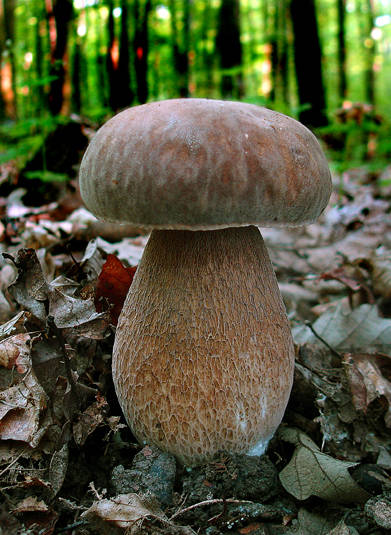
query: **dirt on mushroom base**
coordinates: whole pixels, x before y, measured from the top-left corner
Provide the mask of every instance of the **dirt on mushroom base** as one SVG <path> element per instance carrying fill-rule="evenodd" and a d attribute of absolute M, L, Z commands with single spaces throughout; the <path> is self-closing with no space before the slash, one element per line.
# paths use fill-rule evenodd
<path fill-rule="evenodd" d="M 0 274 L 1 291 L 0 364 L 1 407 L 0 422 L 0 463 L 2 501 L 0 520 L 2 534 L 74 533 L 88 535 L 99 533 L 197 533 L 303 534 L 387 533 L 391 508 L 389 483 L 391 434 L 389 426 L 390 388 L 389 358 L 390 338 L 390 269 L 391 231 L 388 218 L 389 196 L 379 201 L 375 185 L 360 186 L 348 183 L 349 195 L 342 199 L 342 207 L 328 211 L 322 223 L 299 231 L 264 231 L 298 342 L 295 385 L 280 433 L 272 440 L 266 457 L 231 456 L 223 452 L 206 466 L 187 470 L 173 465 L 173 460 L 149 447 L 140 449 L 122 420 L 111 382 L 111 355 L 113 336 L 109 317 L 94 310 L 94 287 L 107 255 L 112 253 L 135 266 L 145 243 L 144 237 L 110 243 L 97 239 L 87 245 L 85 239 L 70 240 L 72 222 L 55 218 L 52 207 L 19 211 L 13 225 L 3 228 L 2 249 L 16 261 L 4 260 Z M 12 290 L 5 289 L 19 270 L 19 280 Z M 16 252 L 32 246 L 35 251 Z M 346 498 L 354 496 L 354 503 L 346 503 Z"/>

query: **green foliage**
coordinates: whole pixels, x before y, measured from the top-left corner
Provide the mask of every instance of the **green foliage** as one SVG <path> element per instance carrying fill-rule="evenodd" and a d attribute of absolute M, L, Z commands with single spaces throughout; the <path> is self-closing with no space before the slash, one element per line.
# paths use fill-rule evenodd
<path fill-rule="evenodd" d="M 31 179 L 38 179 L 44 182 L 65 182 L 70 178 L 65 174 L 57 173 L 45 170 L 40 170 L 36 171 L 29 171 L 24 173 L 25 177 Z"/>
<path fill-rule="evenodd" d="M 243 82 L 242 92 L 244 101 L 268 107 L 296 117 L 309 106 L 298 102 L 294 58 L 294 41 L 289 12 L 289 0 L 240 0 L 239 16 L 243 62 L 240 66 L 222 70 L 218 66 L 218 52 L 216 41 L 221 0 L 161 0 L 153 2 L 147 21 L 149 44 L 148 57 L 149 100 L 179 97 L 180 82 L 175 46 L 189 62 L 189 97 L 221 98 L 220 84 L 222 76 L 239 77 Z M 107 61 L 109 54 L 109 5 L 113 6 L 115 47 L 113 54 L 119 53 L 121 33 L 121 2 L 115 0 L 73 1 L 73 19 L 69 26 L 66 61 L 53 58 L 53 41 L 44 0 L 16 0 L 14 38 L 5 44 L 3 51 L 3 63 L 14 61 L 13 89 L 16 101 L 17 119 L 12 125 L 0 126 L 0 164 L 14 158 L 23 165 L 41 146 L 46 135 L 63 119 L 50 116 L 47 110 L 50 88 L 57 79 L 52 72 L 57 63 L 66 68 L 65 114 L 76 113 L 100 124 L 116 111 L 109 108 L 109 94 Z M 338 143 L 328 143 L 331 156 L 338 171 L 363 163 L 370 169 L 382 167 L 391 153 L 391 140 L 389 134 L 389 97 L 391 90 L 391 23 L 387 1 L 374 2 L 374 11 L 370 12 L 367 2 L 355 1 L 346 2 L 346 28 L 347 55 L 346 70 L 349 101 L 366 102 L 368 73 L 372 68 L 375 77 L 376 111 L 385 117 L 383 125 L 367 119 L 360 124 L 352 122 L 340 123 L 334 121 L 333 111 L 343 104 L 338 89 L 338 16 L 336 0 L 315 0 L 323 53 L 322 67 L 326 86 L 328 116 L 332 117 L 330 125 L 318 132 L 325 139 L 334 138 Z M 128 3 L 129 64 L 132 91 L 137 94 L 135 62 L 138 52 L 134 43 L 147 0 L 121 0 Z M 376 158 L 368 159 L 368 139 L 371 135 L 376 138 Z M 43 169 L 41 175 L 42 180 L 58 179 Z M 188 35 L 186 29 L 186 16 L 190 21 Z M 372 58 L 371 69 L 367 61 Z"/>

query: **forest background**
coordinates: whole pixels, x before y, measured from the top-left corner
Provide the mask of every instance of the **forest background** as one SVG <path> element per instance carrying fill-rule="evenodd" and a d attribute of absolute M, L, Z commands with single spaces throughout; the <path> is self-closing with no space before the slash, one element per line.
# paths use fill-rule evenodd
<path fill-rule="evenodd" d="M 3 126 L 0 144 L 1 162 L 30 155 L 42 145 L 42 139 L 64 118 L 75 114 L 98 125 L 122 108 L 160 99 L 180 97 L 198 97 L 236 99 L 267 106 L 295 117 L 318 131 L 332 151 L 334 165 L 344 168 L 365 160 L 370 167 L 382 166 L 391 149 L 389 134 L 389 99 L 391 92 L 391 0 L 113 0 L 0 0 L 0 44 L 1 66 L 0 121 Z M 59 179 L 63 177 L 47 174 L 43 160 L 42 178 Z"/>
<path fill-rule="evenodd" d="M 391 118 L 391 0 L 0 0 L 0 535 L 114 534 L 213 535 L 380 535 L 391 532 Z M 330 203 L 318 222 L 306 227 L 262 229 L 292 327 L 296 351 L 294 386 L 284 419 L 264 458 L 220 453 L 211 463 L 190 471 L 161 455 L 147 446 L 141 450 L 121 414 L 112 379 L 111 360 L 117 318 L 148 238 L 135 226 L 98 222 L 83 206 L 76 179 L 82 154 L 99 126 L 122 108 L 176 96 L 233 99 L 263 105 L 295 117 L 315 131 L 327 153 L 334 185 Z M 159 506 L 145 497 L 155 495 Z"/>

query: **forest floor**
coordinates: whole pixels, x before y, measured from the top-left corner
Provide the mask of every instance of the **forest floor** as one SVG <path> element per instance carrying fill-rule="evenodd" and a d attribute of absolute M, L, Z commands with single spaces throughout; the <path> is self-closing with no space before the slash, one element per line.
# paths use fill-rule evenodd
<path fill-rule="evenodd" d="M 149 446 L 140 449 L 125 423 L 114 393 L 111 375 L 111 356 L 116 319 L 134 271 L 148 239 L 136 230 L 98 223 L 82 206 L 75 181 L 49 189 L 34 183 L 35 192 L 22 190 L 12 165 L 1 167 L 0 292 L 0 535 L 99 534 L 129 534 L 334 535 L 391 533 L 391 186 L 378 186 L 391 178 L 391 166 L 375 177 L 362 169 L 353 169 L 336 178 L 329 207 L 316 224 L 297 229 L 262 229 L 278 279 L 292 327 L 296 348 L 295 382 L 284 420 L 263 457 L 222 453 L 207 465 L 189 470 L 176 464 L 174 458 Z M 45 194 L 52 201 L 41 205 L 36 200 Z M 3 187 L 15 175 L 14 187 Z"/>

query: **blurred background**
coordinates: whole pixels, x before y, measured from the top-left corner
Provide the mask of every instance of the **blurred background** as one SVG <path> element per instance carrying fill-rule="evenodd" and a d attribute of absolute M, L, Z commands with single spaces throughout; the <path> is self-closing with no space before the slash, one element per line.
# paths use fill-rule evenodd
<path fill-rule="evenodd" d="M 322 138 L 337 172 L 363 163 L 371 173 L 383 168 L 391 152 L 389 100 L 391 93 L 391 0 L 15 0 L 0 0 L 0 53 L 1 57 L 0 126 L 0 164 L 15 161 L 26 177 L 52 181 L 66 180 L 76 160 L 76 155 L 61 167 L 65 148 L 71 142 L 75 151 L 85 149 L 83 137 L 73 123 L 77 122 L 94 129 L 115 113 L 126 107 L 160 99 L 180 97 L 201 97 L 240 100 L 266 106 L 298 118 Z M 57 131 L 51 146 L 44 142 Z"/>

